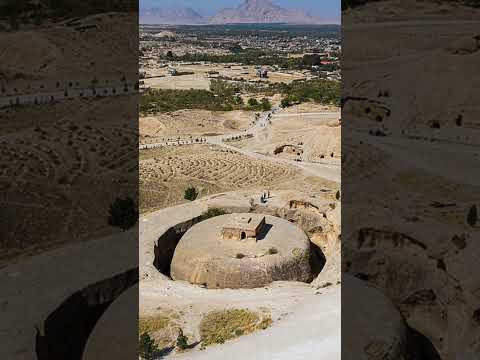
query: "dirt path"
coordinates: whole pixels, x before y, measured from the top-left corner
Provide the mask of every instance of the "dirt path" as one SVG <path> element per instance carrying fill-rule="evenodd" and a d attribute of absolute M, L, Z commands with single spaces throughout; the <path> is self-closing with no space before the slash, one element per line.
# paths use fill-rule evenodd
<path fill-rule="evenodd" d="M 281 164 L 285 164 L 296 167 L 303 171 L 306 175 L 315 176 L 339 183 L 341 179 L 341 170 L 340 165 L 334 164 L 321 164 L 317 163 L 301 162 L 257 153 L 248 149 L 241 149 L 227 144 L 224 140 L 237 136 L 241 136 L 250 135 L 255 136 L 264 131 L 268 130 L 268 126 L 274 117 L 289 116 L 323 115 L 332 114 L 328 112 L 319 113 L 283 114 L 276 115 L 280 108 L 276 107 L 269 111 L 263 112 L 257 122 L 252 127 L 241 132 L 215 136 L 210 136 L 204 137 L 206 143 L 225 148 L 229 150 L 237 152 L 254 159 L 265 160 Z M 168 143 L 154 143 L 141 145 L 139 149 L 145 149 L 163 146 L 177 146 L 178 142 L 172 142 Z M 185 142 L 180 142 L 184 144 Z"/>

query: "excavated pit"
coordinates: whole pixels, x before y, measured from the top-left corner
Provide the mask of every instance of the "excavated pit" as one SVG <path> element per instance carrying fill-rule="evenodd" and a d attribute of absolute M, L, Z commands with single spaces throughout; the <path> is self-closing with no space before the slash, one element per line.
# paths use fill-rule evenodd
<path fill-rule="evenodd" d="M 310 282 L 320 273 L 326 261 L 325 257 L 321 249 L 310 241 L 303 231 L 297 229 L 302 235 L 302 241 L 298 242 L 299 246 L 295 246 L 290 250 L 292 259 L 297 258 L 302 259 L 300 268 L 297 260 L 293 261 L 287 260 L 272 267 L 276 270 L 280 270 L 284 265 L 284 273 L 280 271 L 269 280 L 257 282 L 249 280 L 245 285 L 237 286 L 238 283 L 226 284 L 222 285 L 216 280 L 211 281 L 195 280 L 189 282 L 209 288 L 232 288 L 245 287 L 249 288 L 263 286 L 271 282 L 280 280 Z M 189 230 L 203 219 L 198 218 L 194 218 L 171 227 L 160 236 L 154 247 L 154 265 L 159 272 L 173 280 L 185 280 L 174 276 L 172 278 L 172 262 L 177 249 L 182 239 Z M 239 250 L 231 254 L 231 258 L 235 258 L 235 264 L 241 267 L 245 266 L 248 271 L 251 266 L 246 263 L 253 256 Z M 278 257 L 278 243 L 268 247 L 263 255 L 266 258 L 272 259 Z M 223 265 L 214 269 L 205 271 L 219 271 L 224 267 Z M 279 218 L 274 218 L 274 221 L 287 222 Z M 297 227 L 288 223 L 287 227 Z M 285 257 L 286 252 L 282 250 L 285 259 L 288 255 Z M 285 273 L 291 274 L 285 277 Z M 272 225 L 266 224 L 267 228 Z M 261 262 L 263 259 L 255 261 Z M 266 247 L 266 242 L 263 243 Z M 208 219 L 206 221 L 212 221 Z"/>
<path fill-rule="evenodd" d="M 154 260 L 153 264 L 158 271 L 170 279 L 173 280 L 171 271 L 173 258 L 180 241 L 187 231 L 200 222 L 208 220 L 198 217 L 175 225 L 171 227 L 160 236 L 154 246 Z M 302 281 L 309 283 L 315 279 L 322 270 L 326 262 L 326 258 L 320 247 L 309 240 L 309 257 L 310 275 Z M 204 282 L 198 284 L 199 285 L 205 286 Z M 239 258 L 243 258 L 241 251 Z M 295 221 L 289 221 L 295 224 Z"/>
<path fill-rule="evenodd" d="M 138 268 L 136 268 L 89 286 L 75 293 L 68 298 L 44 320 L 43 329 L 36 328 L 35 348 L 38 360 L 81 360 L 89 337 L 98 321 L 112 303 L 125 291 L 138 282 Z"/>
<path fill-rule="evenodd" d="M 195 218 L 188 221 L 180 223 L 170 228 L 160 236 L 154 246 L 154 262 L 153 264 L 159 272 L 168 277 L 171 278 L 170 269 L 173 256 L 176 248 L 180 240 L 187 231 L 194 225 L 199 222 L 199 218 Z"/>

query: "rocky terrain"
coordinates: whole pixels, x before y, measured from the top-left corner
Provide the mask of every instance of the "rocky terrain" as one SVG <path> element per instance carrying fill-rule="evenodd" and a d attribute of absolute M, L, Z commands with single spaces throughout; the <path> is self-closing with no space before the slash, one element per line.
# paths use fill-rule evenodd
<path fill-rule="evenodd" d="M 388 339 L 367 325 L 363 334 L 342 331 L 344 344 L 354 349 L 352 342 L 365 341 L 364 356 L 375 354 L 384 358 L 417 358 L 395 344 L 395 337 L 414 336 L 422 346 L 421 359 L 477 359 L 480 350 L 479 297 L 480 284 L 477 273 L 468 270 L 479 261 L 479 226 L 468 218 L 469 210 L 480 203 L 478 165 L 479 93 L 475 67 L 480 55 L 478 44 L 480 22 L 465 19 L 464 15 L 476 11 L 454 4 L 441 5 L 446 11 L 433 11 L 438 4 L 431 2 L 402 2 L 391 0 L 356 8 L 343 14 L 344 54 L 343 136 L 342 180 L 346 185 L 343 195 L 342 270 L 383 292 L 397 310 L 383 315 L 385 323 L 398 322 L 399 313 L 408 328 L 398 328 L 395 336 Z M 359 293 L 353 303 L 348 296 L 342 301 L 343 309 L 356 308 L 364 293 Z M 378 46 L 388 41 L 390 46 Z M 369 324 L 370 316 L 362 321 Z"/>
<path fill-rule="evenodd" d="M 157 8 L 146 8 L 140 11 L 140 23 L 145 24 L 230 24 L 253 23 L 261 24 L 278 23 L 301 24 L 314 24 L 321 23 L 320 19 L 305 12 L 300 10 L 292 10 L 283 8 L 275 4 L 270 0 L 246 0 L 236 8 L 226 8 L 221 10 L 210 18 L 204 17 L 194 10 L 187 7 Z"/>
<path fill-rule="evenodd" d="M 250 204 L 251 191 L 237 191 L 212 195 L 193 202 L 168 208 L 142 216 L 140 220 L 140 327 L 148 326 L 151 335 L 168 358 L 191 359 L 202 359 L 211 354 L 213 359 L 221 359 L 222 354 L 231 354 L 231 359 L 240 359 L 242 355 L 233 353 L 242 344 L 256 344 L 264 341 L 289 344 L 269 350 L 276 352 L 281 360 L 293 355 L 297 359 L 311 359 L 311 351 L 319 349 L 319 359 L 339 359 L 340 312 L 339 303 L 340 287 L 339 257 L 340 251 L 340 203 L 327 197 L 311 197 L 299 191 L 274 191 L 266 204 Z M 209 221 L 218 221 L 221 217 L 202 220 L 211 208 L 229 213 L 267 214 L 268 223 L 273 220 L 278 224 L 285 223 L 304 240 L 297 244 L 296 237 L 285 237 L 281 242 L 290 241 L 290 246 L 309 245 L 315 252 L 323 256 L 326 271 L 316 272 L 314 280 L 309 283 L 298 281 L 275 281 L 259 288 L 226 289 L 213 289 L 170 278 L 169 268 L 184 238 L 199 226 L 205 228 Z M 224 344 L 205 344 L 205 335 L 202 330 L 202 321 L 213 312 L 227 310 L 249 311 L 262 319 L 263 326 L 237 334 Z M 180 328 L 193 345 L 184 351 L 175 350 L 175 341 Z M 286 340 L 282 334 L 284 327 L 292 327 L 304 335 Z M 268 359 L 269 349 L 264 348 L 251 353 L 261 359 Z M 277 253 L 268 256 L 286 259 L 290 256 L 282 253 L 283 249 L 280 243 Z M 248 258 L 235 259 L 236 262 L 254 261 Z M 250 276 L 242 276 L 243 281 L 248 284 Z M 253 275 L 258 268 L 252 267 L 248 270 Z M 312 314 L 312 308 L 319 309 Z M 310 311 L 302 311 L 306 307 Z"/>
<path fill-rule="evenodd" d="M 245 0 L 245 2 L 234 9 L 223 9 L 210 19 L 210 23 L 215 24 L 248 23 L 291 23 L 302 24 L 306 23 L 310 24 L 319 22 L 319 20 L 308 14 L 302 11 L 294 10 L 288 10 L 276 5 L 271 0 Z"/>
<path fill-rule="evenodd" d="M 207 19 L 191 8 L 187 7 L 175 7 L 171 8 L 165 7 L 160 8 L 147 8 L 140 10 L 140 18 L 142 24 L 186 24 L 186 25 L 207 23 Z"/>

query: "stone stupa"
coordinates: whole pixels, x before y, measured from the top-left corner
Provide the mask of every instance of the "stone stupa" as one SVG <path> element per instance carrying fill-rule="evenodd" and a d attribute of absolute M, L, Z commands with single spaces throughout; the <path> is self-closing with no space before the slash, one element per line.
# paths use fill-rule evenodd
<path fill-rule="evenodd" d="M 312 274 L 310 263 L 310 241 L 304 232 L 295 225 L 285 220 L 268 215 L 250 214 L 229 214 L 212 218 L 196 224 L 185 233 L 176 248 L 171 265 L 171 277 L 175 280 L 181 280 L 211 288 L 254 288 L 264 286 L 274 281 L 296 281 L 307 282 L 311 280 Z"/>

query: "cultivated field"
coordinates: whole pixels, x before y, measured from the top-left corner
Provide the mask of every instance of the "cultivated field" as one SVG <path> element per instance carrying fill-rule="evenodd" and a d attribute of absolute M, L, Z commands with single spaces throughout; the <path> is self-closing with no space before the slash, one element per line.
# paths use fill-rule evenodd
<path fill-rule="evenodd" d="M 146 211 L 186 201 L 183 198 L 185 188 L 193 185 L 199 190 L 200 196 L 236 189 L 243 189 L 248 188 L 259 192 L 294 179 L 299 176 L 299 172 L 286 166 L 259 160 L 251 159 L 234 151 L 207 145 L 190 145 L 178 147 L 169 147 L 142 151 L 140 157 L 140 185 L 141 195 L 140 199 L 141 211 Z"/>

